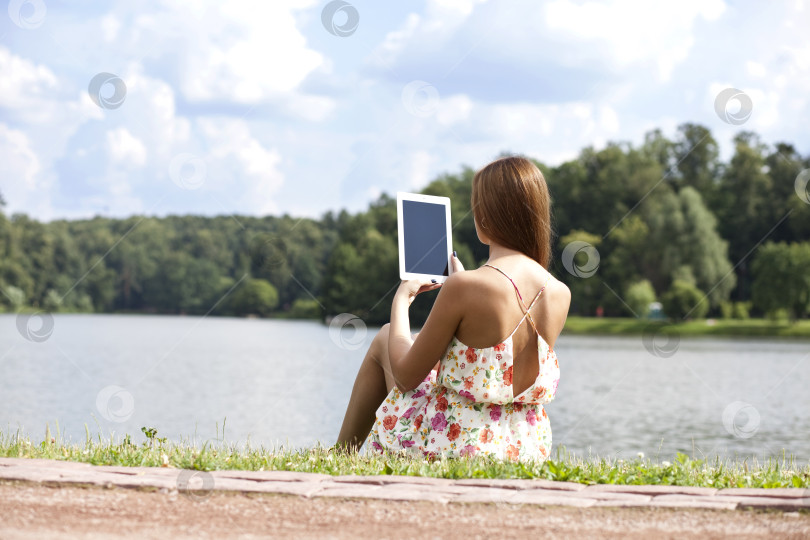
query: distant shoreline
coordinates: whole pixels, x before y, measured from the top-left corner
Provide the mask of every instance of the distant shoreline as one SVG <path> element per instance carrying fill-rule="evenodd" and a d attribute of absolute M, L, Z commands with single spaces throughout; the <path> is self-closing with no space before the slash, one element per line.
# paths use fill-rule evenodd
<path fill-rule="evenodd" d="M 664 320 L 611 317 L 592 317 L 571 316 L 567 319 L 562 335 L 667 335 L 690 336 L 733 337 L 782 337 L 810 339 L 810 320 L 804 319 L 794 323 L 757 318 L 741 320 L 737 319 L 698 319 L 675 324 Z"/>
<path fill-rule="evenodd" d="M 771 337 L 805 339 L 810 339 L 810 319 L 802 319 L 793 323 L 784 320 L 772 321 L 764 318 L 736 319 L 700 319 L 677 323 L 662 319 L 619 317 L 596 317 L 568 316 L 562 335 L 620 335 L 624 336 L 643 335 L 666 335 L 720 337 Z M 158 316 L 200 318 L 202 315 L 192 315 L 181 313 L 163 313 L 140 311 L 127 311 L 103 313 L 67 311 L 52 313 L 56 315 L 99 315 Z M 267 317 L 222 315 L 211 315 L 207 317 L 250 320 L 307 321 L 329 325 L 329 319 L 293 317 L 284 313 L 275 313 Z M 31 314 L 42 313 L 32 308 L 21 312 Z M 15 315 L 14 312 L 0 310 L 0 315 Z M 368 328 L 378 328 L 381 324 L 367 323 Z"/>

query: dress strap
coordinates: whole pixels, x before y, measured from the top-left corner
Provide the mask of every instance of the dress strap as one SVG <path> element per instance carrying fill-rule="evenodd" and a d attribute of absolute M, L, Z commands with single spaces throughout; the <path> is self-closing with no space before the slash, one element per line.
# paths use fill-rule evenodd
<path fill-rule="evenodd" d="M 517 286 L 512 278 L 505 272 L 496 266 L 487 263 L 482 266 L 487 266 L 496 270 L 505 276 L 512 284 L 519 298 L 524 314 L 523 316 L 515 328 L 515 332 L 518 329 L 525 319 L 528 319 L 532 327 L 538 335 L 540 333 L 532 318 L 530 311 L 540 297 L 551 278 L 550 272 L 543 286 L 538 292 L 528 307 L 527 307 Z"/>
<path fill-rule="evenodd" d="M 541 334 L 540 333 L 535 324 L 530 312 L 533 307 L 542 294 L 551 278 L 550 272 L 544 284 L 525 311 L 524 315 L 529 321 L 531 325 L 537 334 Z"/>
<path fill-rule="evenodd" d="M 505 272 L 499 268 L 490 264 L 486 263 L 482 266 L 487 266 L 496 270 L 505 276 L 512 284 L 520 300 L 520 301 L 524 308 L 526 307 L 521 294 L 517 286 L 511 277 Z"/>

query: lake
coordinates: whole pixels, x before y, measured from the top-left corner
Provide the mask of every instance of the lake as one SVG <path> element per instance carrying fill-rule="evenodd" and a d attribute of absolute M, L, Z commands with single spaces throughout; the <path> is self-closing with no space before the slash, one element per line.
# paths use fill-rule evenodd
<path fill-rule="evenodd" d="M 156 427 L 159 436 L 201 444 L 221 439 L 223 422 L 226 441 L 257 445 L 297 447 L 334 443 L 361 359 L 376 330 L 355 320 L 336 320 L 331 327 L 317 322 L 302 321 L 133 315 L 91 315 L 55 314 L 52 319 L 26 318 L 0 314 L 0 429 L 7 434 L 19 431 L 41 442 L 47 423 L 73 442 L 85 441 L 85 423 L 93 436 L 132 434 L 135 441 L 143 440 L 141 426 Z M 805 463 L 810 460 L 810 342 L 768 339 L 683 338 L 676 342 L 650 344 L 641 337 L 583 336 L 562 335 L 556 345 L 562 375 L 556 400 L 545 406 L 552 425 L 554 446 L 563 445 L 574 454 L 633 458 L 639 452 L 669 460 L 679 451 L 698 456 L 781 456 L 783 450 Z"/>

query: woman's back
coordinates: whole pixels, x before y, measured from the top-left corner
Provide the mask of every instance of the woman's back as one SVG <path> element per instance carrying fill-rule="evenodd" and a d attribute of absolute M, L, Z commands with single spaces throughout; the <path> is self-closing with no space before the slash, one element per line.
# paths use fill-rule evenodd
<path fill-rule="evenodd" d="M 539 363 L 545 347 L 553 353 L 553 347 L 565 321 L 570 300 L 569 290 L 540 265 L 524 256 L 518 255 L 494 260 L 492 265 L 481 266 L 478 270 L 463 272 L 464 285 L 470 292 L 464 296 L 465 315 L 459 324 L 455 336 L 460 343 L 475 349 L 484 349 L 504 343 L 510 337 L 513 363 L 512 378 L 515 396 L 531 386 L 539 374 Z M 524 315 L 524 308 L 534 300 L 529 311 L 531 319 Z"/>

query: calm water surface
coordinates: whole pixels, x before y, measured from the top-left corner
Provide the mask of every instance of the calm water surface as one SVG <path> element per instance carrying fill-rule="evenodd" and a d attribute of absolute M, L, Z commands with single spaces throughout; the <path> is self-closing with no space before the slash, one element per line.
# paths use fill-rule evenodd
<path fill-rule="evenodd" d="M 301 447 L 335 442 L 359 363 L 376 330 L 370 327 L 365 336 L 348 325 L 343 334 L 317 322 L 152 316 L 98 315 L 54 315 L 52 335 L 43 342 L 29 341 L 18 331 L 16 315 L 0 315 L 0 432 L 21 432 L 41 441 L 47 423 L 76 442 L 84 440 L 86 423 L 93 435 L 128 434 L 142 441 L 141 426 L 157 427 L 158 434 L 174 440 L 215 441 L 225 422 L 225 440 L 275 446 Z M 673 356 L 661 359 L 645 350 L 641 337 L 562 336 L 556 345 L 562 375 L 556 400 L 546 406 L 552 424 L 554 446 L 565 445 L 572 453 L 633 457 L 639 452 L 669 460 L 678 450 L 695 455 L 781 456 L 783 449 L 805 463 L 810 461 L 810 341 L 699 338 L 681 339 Z"/>

